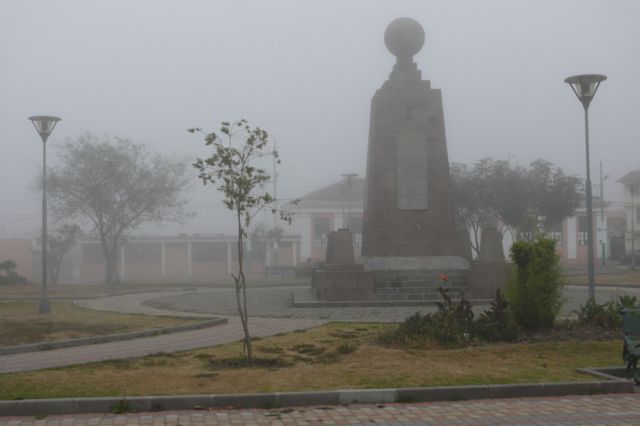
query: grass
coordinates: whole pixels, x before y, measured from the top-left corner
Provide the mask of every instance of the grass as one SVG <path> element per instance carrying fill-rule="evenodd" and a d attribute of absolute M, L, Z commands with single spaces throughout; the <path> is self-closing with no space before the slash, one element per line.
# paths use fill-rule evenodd
<path fill-rule="evenodd" d="M 377 334 L 391 326 L 379 324 L 349 324 L 334 323 L 314 329 L 261 339 L 253 343 L 258 365 L 251 367 L 242 366 L 239 356 L 242 346 L 238 343 L 174 354 L 161 354 L 137 359 L 112 361 L 72 367 L 14 374 L 0 375 L 0 399 L 104 396 L 259 392 L 453 385 L 593 380 L 590 376 L 575 372 L 576 367 L 620 364 L 620 341 L 577 341 L 516 344 L 495 344 L 457 349 L 443 349 L 436 346 L 426 349 L 405 349 L 384 347 L 376 343 Z"/>
<path fill-rule="evenodd" d="M 197 322 L 197 320 L 188 320 L 176 318 L 125 314 L 89 310 L 81 308 L 67 302 L 53 302 L 52 307 L 52 313 L 47 315 L 38 314 L 38 302 L 0 302 L 0 346 L 7 346 L 23 344 L 109 334 Z"/>
<path fill-rule="evenodd" d="M 640 286 L 640 270 L 636 271 L 629 271 L 628 273 L 610 274 L 600 274 L 596 272 L 595 279 L 596 285 L 611 286 L 621 285 L 636 286 Z M 568 277 L 568 284 L 586 285 L 588 281 L 588 277 L 585 275 L 572 275 Z"/>

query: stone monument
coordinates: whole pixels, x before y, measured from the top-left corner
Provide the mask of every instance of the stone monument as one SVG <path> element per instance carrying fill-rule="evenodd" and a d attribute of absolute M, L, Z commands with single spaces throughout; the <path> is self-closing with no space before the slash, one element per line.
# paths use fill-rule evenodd
<path fill-rule="evenodd" d="M 422 49 L 425 39 L 424 30 L 418 22 L 409 18 L 398 18 L 390 23 L 383 37 L 387 48 L 396 58 L 396 63 L 388 79 L 376 93 L 372 99 L 366 178 L 362 249 L 362 260 L 365 270 L 374 272 L 374 287 L 378 293 L 390 292 L 393 287 L 404 287 L 406 282 L 417 291 L 405 290 L 397 293 L 406 293 L 408 299 L 426 298 L 426 290 L 416 289 L 418 280 L 426 286 L 442 274 L 448 274 L 450 285 L 465 287 L 468 281 L 470 264 L 464 255 L 454 220 L 442 100 L 440 90 L 431 88 L 430 81 L 424 80 L 412 57 Z"/>

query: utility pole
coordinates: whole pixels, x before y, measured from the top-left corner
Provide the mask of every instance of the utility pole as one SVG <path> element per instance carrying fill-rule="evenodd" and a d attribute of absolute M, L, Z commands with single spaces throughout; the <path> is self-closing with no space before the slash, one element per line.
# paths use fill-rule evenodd
<path fill-rule="evenodd" d="M 635 223 L 635 207 L 634 203 L 635 193 L 635 184 L 630 184 L 629 189 L 631 197 L 631 269 L 635 271 L 635 261 L 636 263 L 635 254 L 635 231 L 634 227 Z"/>
<path fill-rule="evenodd" d="M 279 222 L 278 221 L 278 207 L 277 184 L 278 175 L 277 172 L 277 145 L 274 145 L 274 148 L 271 154 L 272 156 L 272 174 L 273 196 L 274 200 L 273 205 L 273 225 L 274 229 L 278 227 Z"/>
<path fill-rule="evenodd" d="M 606 265 L 606 248 L 607 230 L 605 227 L 605 218 L 604 195 L 604 182 L 610 175 L 603 176 L 602 160 L 599 164 L 600 168 L 600 190 L 601 224 L 601 239 L 600 239 L 602 255 L 601 258 L 601 265 L 604 266 Z"/>

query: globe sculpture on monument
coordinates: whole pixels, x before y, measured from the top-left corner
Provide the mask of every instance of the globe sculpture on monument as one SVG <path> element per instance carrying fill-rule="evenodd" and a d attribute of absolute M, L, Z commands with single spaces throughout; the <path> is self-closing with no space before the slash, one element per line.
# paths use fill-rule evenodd
<path fill-rule="evenodd" d="M 423 28 L 417 21 L 409 18 L 398 18 L 390 23 L 386 30 L 384 40 L 388 49 L 396 58 L 396 63 L 388 79 L 375 94 L 372 100 L 367 165 L 362 250 L 364 270 L 373 272 L 375 298 L 409 299 L 420 300 L 434 293 L 434 284 L 442 274 L 448 275 L 448 287 L 466 287 L 469 279 L 470 263 L 464 256 L 454 221 L 442 101 L 440 90 L 432 89 L 429 81 L 422 79 L 421 72 L 412 58 L 424 46 L 425 36 Z"/>

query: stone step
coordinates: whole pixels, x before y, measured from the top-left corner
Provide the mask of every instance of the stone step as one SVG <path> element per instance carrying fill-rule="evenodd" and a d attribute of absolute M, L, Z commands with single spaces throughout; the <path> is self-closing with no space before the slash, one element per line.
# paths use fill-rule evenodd
<path fill-rule="evenodd" d="M 401 294 L 377 293 L 374 296 L 374 300 L 418 300 L 431 301 L 435 302 L 438 301 L 442 301 L 442 297 L 437 293 L 423 293 Z M 452 297 L 452 300 L 456 301 L 459 300 L 459 297 Z"/>
<path fill-rule="evenodd" d="M 432 284 L 415 282 L 397 283 L 373 283 L 374 288 L 421 288 L 430 289 L 435 291 L 442 286 Z M 464 288 L 468 286 L 464 283 L 450 283 L 443 287 L 449 289 Z"/>
<path fill-rule="evenodd" d="M 392 294 L 405 293 L 409 294 L 412 293 L 427 293 L 440 294 L 437 290 L 433 288 L 421 287 L 374 287 L 374 293 L 388 293 Z M 449 288 L 449 294 L 458 294 L 460 290 L 465 291 L 465 288 Z"/>

